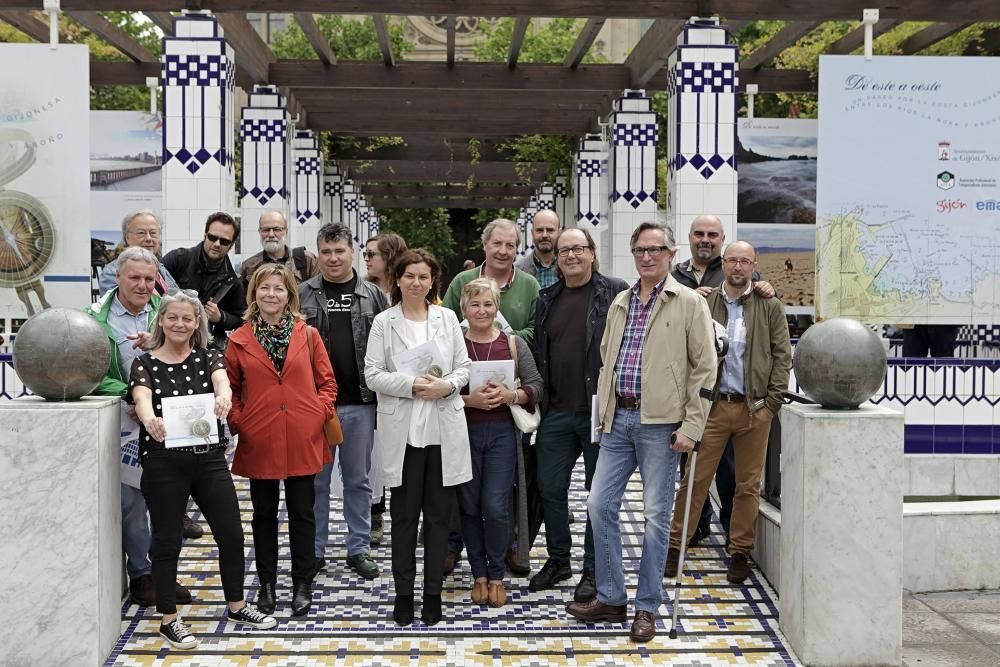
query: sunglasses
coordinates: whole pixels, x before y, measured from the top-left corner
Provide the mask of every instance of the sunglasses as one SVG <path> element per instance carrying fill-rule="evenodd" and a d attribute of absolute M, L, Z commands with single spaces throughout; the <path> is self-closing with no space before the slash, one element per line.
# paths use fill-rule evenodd
<path fill-rule="evenodd" d="M 365 250 L 367 251 L 362 251 L 362 256 L 366 258 L 373 258 L 379 254 L 378 252 Z"/>
<path fill-rule="evenodd" d="M 232 245 L 235 239 L 224 238 L 211 233 L 206 233 L 206 238 L 212 243 L 218 243 L 224 247 L 228 247 Z"/>

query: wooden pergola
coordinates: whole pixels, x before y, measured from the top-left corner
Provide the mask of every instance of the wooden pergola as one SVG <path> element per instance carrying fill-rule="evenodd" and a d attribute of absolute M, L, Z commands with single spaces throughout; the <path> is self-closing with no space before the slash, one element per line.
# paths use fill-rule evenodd
<path fill-rule="evenodd" d="M 663 66 L 681 27 L 693 16 L 722 16 L 733 34 L 753 20 L 775 19 L 787 22 L 767 43 L 741 57 L 740 87 L 755 84 L 759 93 L 815 93 L 816 83 L 808 71 L 768 67 L 775 57 L 829 20 L 860 20 L 863 10 L 877 4 L 868 0 L 834 0 L 795 2 L 784 0 L 612 0 L 601 2 L 581 0 L 341 0 L 62 0 L 62 10 L 123 53 L 127 62 L 92 61 L 91 85 L 145 85 L 146 77 L 160 75 L 158 58 L 101 15 L 100 11 L 140 11 L 168 34 L 172 34 L 172 11 L 207 9 L 216 13 L 236 54 L 238 86 L 277 85 L 286 95 L 299 127 L 357 136 L 385 135 L 403 137 L 404 143 L 372 151 L 344 150 L 332 156 L 378 208 L 494 208 L 523 206 L 534 187 L 545 178 L 545 163 L 514 164 L 498 145 L 506 139 L 525 134 L 580 136 L 593 130 L 624 89 L 665 90 Z M 933 22 L 900 44 L 902 54 L 915 54 L 978 21 L 1000 21 L 1000 1 L 893 0 L 878 7 L 881 16 L 873 31 L 876 37 L 906 21 Z M 444 62 L 400 62 L 392 51 L 386 16 L 413 14 L 418 9 L 421 14 L 446 16 L 447 50 Z M 455 58 L 456 16 L 517 17 L 505 63 L 458 63 Z M 382 58 L 380 62 L 340 62 L 316 23 L 316 14 L 373 15 Z M 562 63 L 524 64 L 517 62 L 527 29 L 533 17 L 573 17 L 587 20 Z M 292 13 L 316 53 L 316 60 L 279 60 L 251 26 L 246 12 Z M 655 19 L 622 64 L 582 64 L 608 18 L 648 18 Z M 41 0 L 0 0 L 0 18 L 38 41 L 48 41 L 48 26 L 37 12 Z M 864 45 L 864 28 L 860 25 L 827 48 L 828 53 L 848 54 Z M 1000 54 L 1000 29 L 986 32 L 986 52 Z M 470 137 L 479 140 L 474 156 L 467 145 Z"/>

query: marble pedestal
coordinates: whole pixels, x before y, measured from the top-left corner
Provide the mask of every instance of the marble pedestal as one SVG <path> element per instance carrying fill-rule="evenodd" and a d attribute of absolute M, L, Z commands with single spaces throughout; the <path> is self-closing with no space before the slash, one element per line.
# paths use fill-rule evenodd
<path fill-rule="evenodd" d="M 851 411 L 827 411 L 818 406 L 793 404 L 782 407 L 781 498 L 780 627 L 803 664 L 821 666 L 874 665 L 900 665 L 902 642 L 902 573 L 901 552 L 904 472 L 903 459 L 903 413 L 868 404 Z"/>
<path fill-rule="evenodd" d="M 121 632 L 121 595 L 120 428 L 118 398 L 90 397 L 74 402 L 47 402 L 35 396 L 0 403 L 0 544 L 0 624 L 7 639 L 0 643 L 0 665 L 100 665 L 109 656 Z"/>

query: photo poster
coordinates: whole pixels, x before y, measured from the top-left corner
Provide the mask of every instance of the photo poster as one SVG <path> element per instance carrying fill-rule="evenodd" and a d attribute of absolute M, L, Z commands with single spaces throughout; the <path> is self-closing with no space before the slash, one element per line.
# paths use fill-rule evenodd
<path fill-rule="evenodd" d="M 121 224 L 127 214 L 147 208 L 160 216 L 162 209 L 162 115 L 136 111 L 110 111 L 98 110 L 90 112 L 90 233 L 91 268 L 98 272 L 113 257 L 115 248 L 122 239 Z"/>
<path fill-rule="evenodd" d="M 18 63 L 0 70 L 0 264 L 0 335 L 14 334 L 29 316 L 50 307 L 84 308 L 91 302 L 91 273 L 88 240 L 90 225 L 88 163 L 90 132 L 85 119 L 89 110 L 89 51 L 85 45 L 60 45 L 54 50 L 47 44 L 0 43 L 0 63 Z"/>
<path fill-rule="evenodd" d="M 759 253 L 758 268 L 764 279 L 774 285 L 789 315 L 812 315 L 815 311 L 815 243 L 818 124 L 817 119 L 740 119 L 738 126 L 737 158 L 738 162 L 738 239 L 750 242 Z"/>
<path fill-rule="evenodd" d="M 816 238 L 814 225 L 787 224 L 739 223 L 737 230 L 738 238 L 751 244 L 757 252 L 758 270 L 763 279 L 773 285 L 788 315 L 813 315 L 815 310 L 815 254 Z"/>
<path fill-rule="evenodd" d="M 912 56 L 821 56 L 819 74 L 819 168 L 817 186 L 817 307 L 822 317 L 843 316 L 874 324 L 974 325 L 1000 323 L 1000 58 Z"/>

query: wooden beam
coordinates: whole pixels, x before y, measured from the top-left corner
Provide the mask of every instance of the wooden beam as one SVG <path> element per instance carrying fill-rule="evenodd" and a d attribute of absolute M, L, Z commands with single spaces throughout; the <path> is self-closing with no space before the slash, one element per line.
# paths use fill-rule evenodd
<path fill-rule="evenodd" d="M 970 26 L 970 23 L 934 23 L 902 41 L 899 46 L 900 54 L 905 55 L 912 55 Z"/>
<path fill-rule="evenodd" d="M 456 18 L 453 14 L 446 17 L 445 25 L 446 35 L 446 63 L 448 68 L 453 68 L 455 64 L 456 21 Z"/>
<path fill-rule="evenodd" d="M 512 68 L 516 66 L 530 20 L 530 16 L 517 16 L 513 30 L 512 38 L 507 60 L 507 67 Z"/>
<path fill-rule="evenodd" d="M 393 108 L 409 111 L 434 111 L 476 113 L 494 111 L 501 109 L 515 110 L 596 111 L 601 108 L 605 94 L 600 91 L 540 91 L 528 96 L 512 96 L 503 91 L 477 90 L 415 90 L 327 89 L 293 88 L 298 99 L 307 106 L 330 110 L 355 110 L 362 114 L 371 108 Z"/>
<path fill-rule="evenodd" d="M 236 65 L 242 69 L 253 83 L 260 84 L 268 83 L 269 65 L 277 60 L 271 50 L 248 21 L 243 14 L 221 13 L 216 16 L 223 29 L 226 40 L 234 49 Z"/>
<path fill-rule="evenodd" d="M 791 2 L 787 0 L 647 0 L 643 2 L 632 0 L 421 0 L 418 13 L 426 15 L 580 17 L 591 18 L 641 18 L 660 17 L 681 19 L 693 16 L 721 15 L 730 20 L 780 19 L 785 20 L 858 20 L 864 9 L 871 6 L 871 0 L 825 0 L 821 2 Z M 178 11 L 194 6 L 218 12 L 253 12 L 409 15 L 415 12 L 413 0 L 62 0 L 63 11 L 89 10 Z M 965 0 L 961 3 L 936 0 L 883 0 L 879 5 L 881 17 L 920 21 L 1000 21 L 1000 4 L 993 0 Z M 0 0 L 0 9 L 38 9 L 38 0 Z"/>
<path fill-rule="evenodd" d="M 173 24 L 174 16 L 170 12 L 158 11 L 148 11 L 144 13 L 146 17 L 162 30 L 166 37 L 173 37 Z"/>
<path fill-rule="evenodd" d="M 327 39 L 320 29 L 313 15 L 314 14 L 299 12 L 294 14 L 296 20 L 310 44 L 320 60 L 327 66 L 337 64 L 337 59 Z"/>
<path fill-rule="evenodd" d="M 578 67 L 596 39 L 605 22 L 606 18 L 590 18 L 587 21 L 567 55 L 564 61 L 564 67 L 574 69 Z"/>
<path fill-rule="evenodd" d="M 521 208 L 527 205 L 530 196 L 512 198 L 440 198 L 418 199 L 398 199 L 383 197 L 375 197 L 371 199 L 370 204 L 374 209 L 419 209 L 434 208 L 457 209 L 484 209 Z"/>
<path fill-rule="evenodd" d="M 68 14 L 75 20 L 96 35 L 116 48 L 134 62 L 158 62 L 158 58 L 147 49 L 136 41 L 133 37 L 101 15 L 94 11 L 72 11 Z"/>
<path fill-rule="evenodd" d="M 475 184 L 470 189 L 466 183 L 454 184 L 426 185 L 419 184 L 413 185 L 403 185 L 379 183 L 372 183 L 361 186 L 362 193 L 371 197 L 385 197 L 397 199 L 417 198 L 422 199 L 451 197 L 460 198 L 466 197 L 479 198 L 499 198 L 528 197 L 534 193 L 534 186 L 529 184 L 485 185 Z"/>
<path fill-rule="evenodd" d="M 335 68 L 327 68 L 313 61 L 300 61 L 283 60 L 270 65 L 270 76 L 273 83 L 294 88 L 396 88 L 450 90 L 483 89 L 516 91 L 561 90 L 621 91 L 629 86 L 628 71 L 620 65 L 582 65 L 574 70 L 551 64 L 523 64 L 511 69 L 500 63 L 459 63 L 452 69 L 441 68 L 440 63 L 408 62 L 388 69 L 377 63 L 342 62 Z"/>
<path fill-rule="evenodd" d="M 395 63 L 391 42 L 388 30 L 388 25 L 384 14 L 373 14 L 373 18 L 379 46 L 382 54 L 383 62 L 386 67 L 393 67 Z"/>
<path fill-rule="evenodd" d="M 754 69 L 758 68 L 786 49 L 792 46 L 821 24 L 820 22 L 810 21 L 794 21 L 788 23 L 767 42 L 753 52 L 740 60 L 741 68 Z"/>
<path fill-rule="evenodd" d="M 826 54 L 849 54 L 864 44 L 865 34 L 864 24 L 858 26 L 836 41 L 825 50 Z M 873 27 L 873 38 L 877 37 L 898 25 L 901 21 L 897 19 L 880 19 Z"/>
<path fill-rule="evenodd" d="M 808 70 L 800 70 L 764 68 L 760 69 L 740 69 L 739 89 L 745 92 L 747 84 L 757 84 L 759 93 L 797 92 L 817 93 L 817 84 Z"/>
<path fill-rule="evenodd" d="M 440 161 L 381 161 L 376 163 L 345 161 L 340 161 L 341 168 L 347 171 L 347 177 L 356 182 L 383 182 L 396 183 L 409 182 L 444 183 L 467 180 L 471 177 L 478 182 L 528 183 L 543 179 L 547 170 L 547 163 L 526 163 L 518 164 L 511 162 L 480 163 L 474 165 Z"/>
<path fill-rule="evenodd" d="M 28 36 L 42 43 L 48 43 L 50 38 L 48 24 L 40 20 L 30 10 L 9 10 L 5 11 L 0 11 L 0 20 L 1 20 L 16 28 Z"/>
<path fill-rule="evenodd" d="M 487 135 L 492 136 L 513 136 L 527 134 L 556 135 L 579 135 L 587 131 L 592 117 L 591 113 L 563 114 L 552 114 L 541 119 L 533 114 L 513 115 L 508 111 L 472 117 L 467 114 L 418 113 L 395 110 L 372 110 L 366 113 L 360 113 L 355 109 L 348 112 L 325 112 L 321 109 L 315 109 L 309 113 L 308 128 L 316 130 L 327 130 L 338 133 L 367 136 L 385 135 L 392 136 L 425 134 L 463 136 Z"/>
<path fill-rule="evenodd" d="M 666 64 L 668 56 L 677 42 L 679 31 L 686 21 L 682 20 L 660 18 L 655 20 L 649 28 L 642 36 L 625 60 L 624 64 L 629 72 L 631 88 L 644 88 L 660 71 Z"/>

